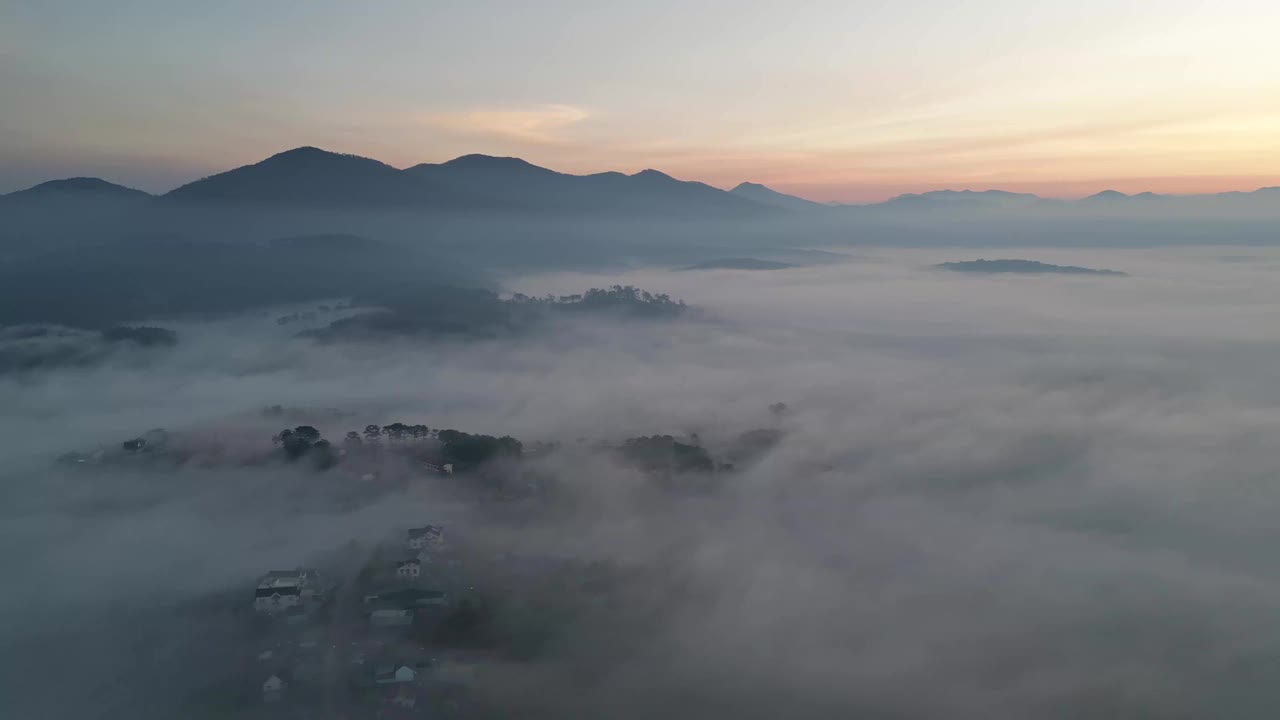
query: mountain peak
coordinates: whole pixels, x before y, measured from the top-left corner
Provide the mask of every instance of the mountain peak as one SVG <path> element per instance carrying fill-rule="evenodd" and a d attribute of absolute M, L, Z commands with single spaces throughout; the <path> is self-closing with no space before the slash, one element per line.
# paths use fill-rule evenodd
<path fill-rule="evenodd" d="M 822 207 L 822 205 L 802 198 L 779 192 L 762 184 L 751 182 L 742 182 L 731 190 L 730 193 L 753 201 L 760 204 L 792 210 L 808 210 Z"/>
<path fill-rule="evenodd" d="M 1093 194 L 1083 199 L 1086 201 L 1109 200 L 1118 200 L 1129 199 L 1130 196 L 1122 192 L 1110 189 Z"/>
<path fill-rule="evenodd" d="M 671 176 L 654 169 L 645 169 L 632 175 L 631 177 L 639 179 L 652 180 L 675 181 L 675 178 L 671 177 Z"/>
<path fill-rule="evenodd" d="M 379 161 L 355 155 L 336 153 L 309 146 L 304 146 L 273 155 L 259 162 L 198 180 L 173 190 L 165 196 L 171 201 L 190 202 L 279 204 L 306 205 L 354 202 L 368 205 L 410 202 L 422 195 L 421 190 L 398 182 L 400 171 Z"/>
<path fill-rule="evenodd" d="M 10 194 L 10 196 L 37 197 L 60 195 L 75 195 L 109 197 L 149 197 L 148 193 L 93 177 L 75 177 L 48 181 Z"/>
<path fill-rule="evenodd" d="M 531 168 L 537 167 L 520 158 L 512 157 L 493 156 L 482 154 L 468 154 L 453 159 L 440 164 L 449 167 L 484 168 Z"/>
<path fill-rule="evenodd" d="M 333 164 L 379 166 L 389 168 L 385 163 L 358 155 L 333 152 L 312 146 L 303 146 L 278 153 L 254 164 L 256 166 L 274 166 L 278 167 L 299 166 L 314 166 L 325 163 Z"/>

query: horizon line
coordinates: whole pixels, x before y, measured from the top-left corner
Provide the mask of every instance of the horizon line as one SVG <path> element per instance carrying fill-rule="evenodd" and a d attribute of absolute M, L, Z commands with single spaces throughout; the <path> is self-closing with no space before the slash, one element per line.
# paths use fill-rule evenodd
<path fill-rule="evenodd" d="M 773 184 L 750 179 L 740 181 L 729 186 L 701 180 L 680 178 L 664 171 L 649 167 L 630 173 L 616 170 L 605 170 L 580 174 L 556 170 L 513 155 L 492 155 L 480 152 L 469 152 L 445 160 L 416 162 L 401 167 L 367 155 L 331 150 L 313 145 L 301 145 L 270 154 L 258 160 L 197 177 L 162 191 L 149 191 L 130 185 L 109 180 L 99 175 L 73 175 L 52 178 L 2 193 L 0 198 L 55 182 L 89 179 L 101 181 L 156 197 L 161 197 L 187 185 L 243 168 L 253 166 L 282 155 L 300 151 L 311 150 L 330 155 L 357 158 L 380 163 L 401 172 L 423 165 L 444 165 L 464 158 L 473 157 L 518 161 L 536 168 L 563 175 L 582 177 L 612 173 L 621 173 L 629 177 L 648 172 L 657 172 L 680 182 L 700 183 L 727 192 L 745 184 L 750 184 L 819 205 L 831 207 L 858 207 L 879 205 L 899 198 L 947 192 L 956 193 L 980 193 L 995 192 L 1033 197 L 1043 200 L 1075 201 L 1109 193 L 1118 194 L 1128 198 L 1150 195 L 1161 197 L 1200 197 L 1231 194 L 1249 194 L 1280 187 L 1280 178 L 1276 185 L 1260 184 L 1248 189 L 1235 189 L 1204 192 L 1157 192 L 1150 190 L 1127 192 L 1117 190 L 1111 185 L 1095 185 L 1103 189 L 1080 194 L 1050 195 L 998 186 L 941 186 L 923 182 L 921 188 L 901 191 L 884 197 L 880 200 L 861 202 L 821 200 L 806 196 L 800 191 L 777 189 L 787 187 L 787 183 Z M 1012 181 L 1011 186 L 1027 184 L 1040 185 L 1054 182 Z M 1172 176 L 1168 179 L 1189 179 L 1215 176 Z M 1062 181 L 1073 184 L 1086 184 L 1092 181 Z"/>

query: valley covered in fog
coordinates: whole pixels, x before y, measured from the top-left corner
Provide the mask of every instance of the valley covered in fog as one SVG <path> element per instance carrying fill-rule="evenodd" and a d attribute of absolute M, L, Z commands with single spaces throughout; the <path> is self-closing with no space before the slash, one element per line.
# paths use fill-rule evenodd
<path fill-rule="evenodd" d="M 9 582 L 0 600 L 4 701 L 11 717 L 321 717 L 367 706 L 458 717 L 1228 718 L 1265 716 L 1280 681 L 1280 576 L 1271 557 L 1280 502 L 1280 340 L 1274 332 L 1280 250 L 1262 245 L 1101 249 L 1055 246 L 806 245 L 794 237 L 783 252 L 725 252 L 721 244 L 641 259 L 614 248 L 612 262 L 488 268 L 483 280 L 444 273 L 464 289 L 429 295 L 361 281 L 350 295 L 295 299 L 266 292 L 251 310 L 224 302 L 197 315 L 121 315 L 72 331 L 57 325 L 2 340 L 23 353 L 0 377 L 0 561 Z M 404 630 L 368 632 L 359 606 L 412 527 L 443 526 L 451 549 L 429 562 L 450 608 Z M 328 603 L 293 627 L 255 614 L 254 587 L 265 572 L 315 566 L 330 585 Z M 421 654 L 415 701 L 386 695 L 373 667 L 376 653 Z M 948 272 L 938 265 L 982 258 L 1121 272 Z M 174 334 L 138 336 L 100 329 L 121 322 Z"/>

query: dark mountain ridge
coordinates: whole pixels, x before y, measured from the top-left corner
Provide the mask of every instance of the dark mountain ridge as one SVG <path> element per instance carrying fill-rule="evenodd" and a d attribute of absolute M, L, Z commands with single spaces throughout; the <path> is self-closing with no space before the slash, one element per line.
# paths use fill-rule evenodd
<path fill-rule="evenodd" d="M 830 206 L 824 205 L 791 195 L 779 192 L 759 183 L 743 182 L 732 189 L 730 193 L 759 203 L 794 211 L 810 211 L 826 209 Z"/>
<path fill-rule="evenodd" d="M 666 213 L 719 216 L 765 212 L 769 209 L 701 183 L 680 181 L 651 169 L 629 176 L 617 173 L 577 176 L 546 169 L 516 158 L 471 154 L 438 164 L 421 164 L 402 170 L 372 159 L 305 147 L 278 154 L 265 160 L 195 181 L 161 196 L 161 203 L 206 206 L 373 208 L 455 211 Z"/>
<path fill-rule="evenodd" d="M 1127 275 L 1123 272 L 1104 269 L 1095 269 L 1076 266 L 1064 266 L 1023 259 L 997 259 L 993 260 L 979 259 L 970 261 L 948 262 L 937 265 L 940 269 L 951 271 L 974 273 L 1063 274 L 1117 276 Z"/>
<path fill-rule="evenodd" d="M 334 153 L 311 147 L 303 147 L 277 154 L 259 162 L 201 179 L 178 188 L 162 196 L 160 201 L 169 204 L 208 205 L 249 205 L 391 207 L 398 206 L 480 208 L 487 204 L 479 199 L 422 178 L 407 175 L 402 171 L 378 161 L 358 156 Z"/>
<path fill-rule="evenodd" d="M 155 202 L 164 207 L 379 209 L 506 212 L 548 214 L 638 214 L 667 217 L 754 217 L 786 211 L 827 215 L 832 209 L 850 216 L 870 214 L 881 216 L 955 212 L 1012 213 L 1101 213 L 1114 216 L 1154 209 L 1212 216 L 1234 213 L 1279 214 L 1280 187 L 1265 187 L 1254 191 L 1191 195 L 1127 194 L 1110 189 L 1079 200 L 1062 200 L 1000 190 L 941 190 L 900 195 L 878 204 L 829 206 L 773 190 L 759 183 L 743 182 L 728 192 L 697 181 L 681 181 L 652 168 L 629 175 L 615 171 L 575 176 L 535 165 L 519 158 L 469 154 L 441 163 L 418 164 L 402 170 L 374 159 L 306 146 L 279 153 L 261 161 L 197 180 L 156 197 Z M 53 198 L 60 204 L 88 201 L 138 202 L 154 196 L 95 178 L 67 178 L 0 196 L 0 208 L 22 207 L 39 198 Z"/>
<path fill-rule="evenodd" d="M 0 196 L 0 199 L 9 201 L 28 200 L 56 197 L 69 197 L 73 196 L 84 197 L 144 199 L 152 197 L 149 193 L 94 177 L 74 177 L 65 179 L 51 180 L 26 189 Z"/>

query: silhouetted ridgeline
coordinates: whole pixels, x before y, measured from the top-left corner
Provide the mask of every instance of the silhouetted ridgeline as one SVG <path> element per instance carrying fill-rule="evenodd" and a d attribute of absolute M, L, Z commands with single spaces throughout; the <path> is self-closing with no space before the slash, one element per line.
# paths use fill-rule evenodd
<path fill-rule="evenodd" d="M 93 178 L 61 179 L 0 197 L 0 260 L 60 248 L 157 235 L 209 242 L 342 232 L 482 258 L 484 264 L 565 266 L 586 261 L 599 265 L 662 255 L 672 257 L 684 251 L 684 262 L 711 255 L 709 249 L 741 253 L 745 247 L 856 243 L 884 245 L 1124 244 L 1137 245 L 1195 242 L 1272 243 L 1280 220 L 1280 188 L 1197 196 L 1127 195 L 1111 191 L 1074 202 L 1000 191 L 940 191 L 903 195 L 875 205 L 827 205 L 784 194 L 748 181 L 729 191 L 647 170 L 632 174 L 609 172 L 578 176 L 538 167 L 520 159 L 469 155 L 439 164 L 421 164 L 401 170 L 376 160 L 303 147 L 196 181 L 158 197 Z"/>
<path fill-rule="evenodd" d="M 278 154 L 260 162 L 190 183 L 161 197 L 163 205 L 198 205 L 404 208 L 453 212 L 486 211 L 648 214 L 652 212 L 695 216 L 758 215 L 773 209 L 700 183 L 679 181 L 651 169 L 632 175 L 610 173 L 582 176 L 564 174 L 531 165 L 519 159 L 469 155 L 441 164 L 424 164 L 401 170 L 374 160 L 304 147 Z"/>
<path fill-rule="evenodd" d="M 979 259 L 970 261 L 940 263 L 937 267 L 946 270 L 959 272 L 982 273 L 1059 274 L 1076 274 L 1122 276 L 1127 274 L 1119 271 L 1100 269 L 1093 269 L 1075 266 L 1063 266 L 1044 263 L 1036 261 L 1015 259 L 1003 259 L 991 260 Z"/>

